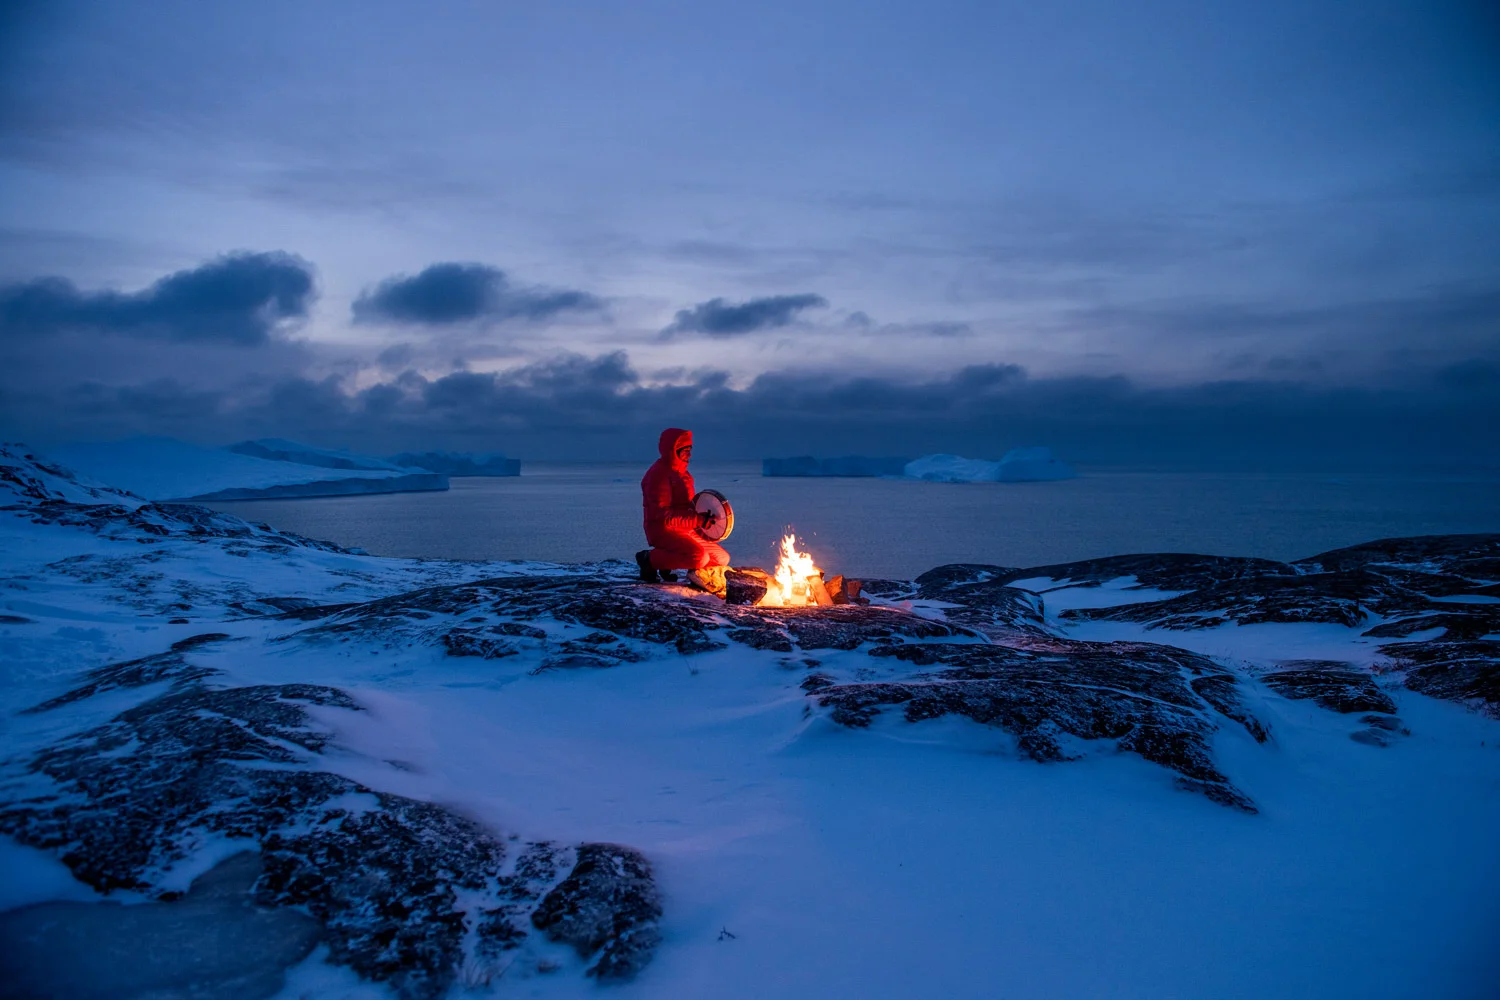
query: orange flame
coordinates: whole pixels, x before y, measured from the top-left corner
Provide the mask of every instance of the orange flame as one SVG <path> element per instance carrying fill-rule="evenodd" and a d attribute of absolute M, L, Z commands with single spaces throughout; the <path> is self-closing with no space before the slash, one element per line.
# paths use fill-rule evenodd
<path fill-rule="evenodd" d="M 787 533 L 780 542 L 781 555 L 774 574 L 775 586 L 767 588 L 767 592 L 760 605 L 772 607 L 788 607 L 807 606 L 816 603 L 812 592 L 814 580 L 821 578 L 821 571 L 815 564 L 810 554 L 798 550 L 794 533 Z"/>

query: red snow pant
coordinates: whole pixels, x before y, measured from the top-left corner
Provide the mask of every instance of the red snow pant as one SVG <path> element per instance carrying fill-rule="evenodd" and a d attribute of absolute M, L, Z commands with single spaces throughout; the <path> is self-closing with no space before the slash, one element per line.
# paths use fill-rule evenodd
<path fill-rule="evenodd" d="M 722 546 L 697 536 L 671 531 L 650 532 L 648 539 L 654 546 L 650 552 L 650 561 L 653 568 L 658 570 L 697 569 L 712 566 L 727 566 L 730 562 L 730 555 Z"/>

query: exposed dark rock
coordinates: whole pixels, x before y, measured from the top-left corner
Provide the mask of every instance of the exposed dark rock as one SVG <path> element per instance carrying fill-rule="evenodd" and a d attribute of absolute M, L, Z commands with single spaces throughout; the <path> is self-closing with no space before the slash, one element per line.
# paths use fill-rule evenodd
<path fill-rule="evenodd" d="M 1462 534 L 1421 536 L 1385 539 L 1334 550 L 1301 560 L 1296 565 L 1322 571 L 1343 571 L 1378 564 L 1407 566 L 1426 569 L 1430 572 L 1466 576 L 1477 570 L 1479 577 L 1493 581 L 1500 580 L 1500 534 Z"/>
<path fill-rule="evenodd" d="M 85 675 L 85 683 L 61 695 L 24 710 L 25 714 L 49 711 L 68 704 L 89 698 L 103 691 L 120 688 L 135 688 L 165 681 L 185 684 L 211 676 L 218 671 L 189 664 L 180 652 L 173 651 L 108 665 L 95 669 Z M 180 643 L 173 643 L 173 650 L 177 649 Z"/>
<path fill-rule="evenodd" d="M 441 640 L 449 656 L 474 656 L 490 659 L 496 659 L 515 655 L 528 648 L 535 649 L 548 638 L 546 632 L 536 627 L 514 622 L 501 622 L 477 628 L 455 628 L 441 634 Z M 611 641 L 617 637 L 610 636 Z"/>
<path fill-rule="evenodd" d="M 10 625 L 31 624 L 34 620 L 20 616 L 8 614 L 0 614 L 0 625 Z"/>
<path fill-rule="evenodd" d="M 265 904 L 303 906 L 324 925 L 332 961 L 348 965 L 365 978 L 389 983 L 402 997 L 441 998 L 453 981 L 466 928 L 465 912 L 457 906 L 457 891 L 484 892 L 505 857 L 504 843 L 476 824 L 435 805 L 377 792 L 372 806 L 325 807 L 309 829 L 289 829 L 268 833 L 262 844 L 265 871 L 257 886 L 257 899 Z"/>
<path fill-rule="evenodd" d="M 1180 783 L 1219 802 L 1254 812 L 1254 806 L 1213 764 L 1209 744 L 1214 706 L 1190 686 L 1191 677 L 1228 678 L 1210 660 L 1184 650 L 1142 643 L 1091 643 L 1052 639 L 1012 645 L 926 643 L 879 647 L 871 653 L 944 669 L 902 681 L 840 684 L 819 688 L 813 694 L 839 724 L 865 727 L 885 705 L 903 704 L 909 723 L 955 713 L 1012 732 L 1022 753 L 1038 762 L 1068 759 L 1059 736 L 1115 740 L 1119 747 L 1178 772 Z M 1256 738 L 1264 738 L 1263 726 L 1245 725 Z M 1215 699 L 1226 703 L 1221 690 Z"/>
<path fill-rule="evenodd" d="M 1427 642 L 1386 644 L 1379 650 L 1405 670 L 1405 683 L 1408 688 L 1426 695 L 1468 704 L 1496 718 L 1500 718 L 1500 640 L 1484 640 L 1452 642 L 1437 640 Z"/>
<path fill-rule="evenodd" d="M 243 767 L 244 761 L 296 766 L 324 747 L 329 734 L 309 727 L 303 705 L 313 704 L 358 709 L 344 692 L 308 684 L 211 690 L 195 686 L 171 692 L 128 709 L 105 725 L 47 748 L 29 761 L 29 769 L 54 780 L 54 794 L 0 806 L 0 827 L 23 843 L 58 852 L 79 879 L 105 892 L 123 888 L 149 891 L 159 872 L 185 859 L 197 841 L 193 831 L 217 832 L 232 837 L 258 838 L 271 829 L 285 825 L 307 808 L 357 786 L 327 773 Z"/>
<path fill-rule="evenodd" d="M 1302 575 L 1249 577 L 1212 585 L 1165 600 L 1101 608 L 1074 609 L 1061 614 L 1065 620 L 1137 621 L 1152 629 L 1187 630 L 1209 628 L 1232 622 L 1239 624 L 1284 623 L 1329 623 L 1352 627 L 1362 623 L 1368 613 L 1391 613 L 1429 606 L 1428 599 L 1366 569 L 1343 572 Z"/>
<path fill-rule="evenodd" d="M 1266 559 L 1169 553 L 1116 556 L 1075 562 L 1006 570 L 996 573 L 994 579 L 1000 583 L 1041 578 L 1058 582 L 1059 586 L 1097 585 L 1123 577 L 1136 577 L 1134 587 L 1164 590 L 1195 590 L 1232 581 L 1269 576 L 1293 576 L 1298 571 L 1290 565 Z"/>
<path fill-rule="evenodd" d="M 439 616 L 469 616 L 478 613 L 526 621 L 553 620 L 611 632 L 617 636 L 670 647 L 685 655 L 710 651 L 725 646 L 709 633 L 721 625 L 712 611 L 692 601 L 663 595 L 659 589 L 613 577 L 585 576 L 519 576 L 495 578 L 457 585 L 429 587 L 336 610 L 317 625 L 296 634 L 305 638 L 394 634 Z"/>
<path fill-rule="evenodd" d="M 982 583 L 987 583 L 1007 577 L 1017 571 L 1013 568 L 986 564 L 959 564 L 946 564 L 924 572 L 913 581 L 918 595 L 924 598 L 943 599 L 949 591 Z M 894 581 L 867 581 L 867 588 L 871 586 L 892 585 Z"/>
<path fill-rule="evenodd" d="M 1190 687 L 1219 713 L 1241 724 L 1257 742 L 1265 743 L 1270 735 L 1269 727 L 1246 709 L 1239 695 L 1239 684 L 1232 675 L 1221 673 L 1194 677 L 1190 682 Z"/>
<path fill-rule="evenodd" d="M 1399 719 L 1393 716 L 1372 714 L 1362 717 L 1360 721 L 1367 727 L 1350 734 L 1352 740 L 1368 745 L 1382 747 L 1391 745 L 1399 737 L 1410 735 L 1410 731 L 1404 727 Z"/>
<path fill-rule="evenodd" d="M 1377 687 L 1370 673 L 1346 662 L 1317 660 L 1281 661 L 1277 670 L 1263 675 L 1262 679 L 1267 685 L 1286 697 L 1299 700 L 1310 699 L 1323 708 L 1340 713 L 1373 712 L 1392 714 L 1397 710 L 1391 698 Z"/>
<path fill-rule="evenodd" d="M 0 806 L 0 830 L 24 844 L 57 853 L 79 879 L 102 892 L 130 889 L 169 898 L 157 888 L 171 868 L 188 860 L 207 834 L 241 839 L 259 847 L 264 866 L 254 890 L 259 905 L 304 907 L 321 925 L 333 959 L 370 979 L 388 983 L 406 1000 L 430 1000 L 445 994 L 465 956 L 466 934 L 473 925 L 479 947 L 504 950 L 525 937 L 529 908 L 552 885 L 535 850 L 513 875 L 500 876 L 507 851 L 503 841 L 477 824 L 437 805 L 373 790 L 338 775 L 311 769 L 330 738 L 305 712 L 310 704 L 359 711 L 347 694 L 336 689 L 304 684 L 210 689 L 197 677 L 163 674 L 178 683 L 167 693 L 123 711 L 109 723 L 53 745 L 20 764 L 52 786 Z M 610 944 L 608 970 L 643 962 L 655 940 L 626 920 Z M 635 872 L 636 892 L 654 895 L 648 867 Z M 150 665 L 135 661 L 115 673 L 144 676 Z M 156 658 L 163 669 L 180 662 L 181 653 Z"/>
<path fill-rule="evenodd" d="M 478 940 L 477 954 L 483 959 L 491 959 L 517 947 L 525 940 L 530 915 L 540 900 L 559 880 L 561 869 L 571 865 L 576 858 L 576 850 L 547 842 L 530 844 L 519 854 L 513 872 L 495 879 L 496 895 L 502 902 L 498 906 L 481 909 L 475 932 Z"/>
<path fill-rule="evenodd" d="M 911 581 L 901 581 L 878 579 L 863 579 L 862 584 L 862 594 L 886 600 L 900 600 L 915 596 L 917 592 L 917 585 Z"/>
<path fill-rule="evenodd" d="M 1443 604 L 1442 609 L 1385 622 L 1364 632 L 1368 636 L 1382 638 L 1403 638 L 1429 629 L 1441 628 L 1445 632 L 1434 640 L 1445 642 L 1483 639 L 1486 635 L 1500 633 L 1500 604 L 1465 605 Z"/>
<path fill-rule="evenodd" d="M 201 646 L 215 643 L 232 638 L 228 633 L 214 632 L 195 635 L 173 642 L 170 648 L 173 652 L 185 652 Z"/>
<path fill-rule="evenodd" d="M 732 629 L 726 634 L 731 640 L 758 649 L 780 652 L 791 653 L 794 649 L 792 638 L 780 624 L 772 621 L 750 623 L 747 627 Z"/>
<path fill-rule="evenodd" d="M 977 638 L 975 633 L 967 629 L 900 610 L 875 606 L 845 605 L 820 608 L 725 608 L 724 617 L 738 627 L 728 633 L 730 639 L 759 648 L 791 653 L 794 647 L 802 650 L 833 649 L 853 650 L 865 643 L 961 637 Z"/>
<path fill-rule="evenodd" d="M 190 504 L 146 503 L 136 506 L 114 503 L 80 503 L 59 499 L 41 499 L 18 504 L 0 506 L 35 523 L 79 528 L 112 538 L 158 539 L 172 537 L 200 541 L 215 539 L 237 539 L 244 542 L 248 550 L 277 551 L 300 548 L 332 552 L 351 551 L 333 543 L 311 539 Z M 4 466 L 0 464 L 0 477 L 5 472 Z"/>
<path fill-rule="evenodd" d="M 532 914 L 531 922 L 551 940 L 569 944 L 584 958 L 599 954 L 587 973 L 603 980 L 629 980 L 648 963 L 660 939 L 658 925 L 662 911 L 649 864 L 638 851 L 617 844 L 584 844 L 578 848 L 577 862 L 569 875 L 551 891 Z"/>
<path fill-rule="evenodd" d="M 1044 635 L 1052 634 L 1044 625 L 1041 602 L 1031 592 L 1008 586 L 1005 581 L 1018 571 L 1009 568 L 979 564 L 950 564 L 927 572 L 917 578 L 918 597 L 958 606 L 944 609 L 944 616 L 949 621 L 998 639 L 1017 632 Z"/>

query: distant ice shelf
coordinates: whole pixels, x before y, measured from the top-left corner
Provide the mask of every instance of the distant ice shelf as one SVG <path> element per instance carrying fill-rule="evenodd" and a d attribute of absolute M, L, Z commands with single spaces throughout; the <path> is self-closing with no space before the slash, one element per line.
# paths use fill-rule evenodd
<path fill-rule="evenodd" d="M 1030 447 L 1010 450 L 997 462 L 969 458 L 948 454 L 927 455 L 905 464 L 904 475 L 908 478 L 934 482 L 1011 482 L 1052 481 L 1073 478 L 1077 475 L 1072 468 L 1058 459 L 1045 447 Z"/>
<path fill-rule="evenodd" d="M 238 500 L 440 490 L 449 488 L 446 475 L 403 468 L 334 466 L 262 457 L 229 449 L 205 448 L 170 438 L 151 437 L 106 443 L 74 444 L 52 449 L 48 454 L 59 463 L 102 482 L 111 483 L 149 500 Z M 292 446 L 282 451 L 305 458 L 325 456 L 358 461 L 363 457 L 311 448 L 277 440 L 276 445 Z M 241 443 L 261 445 L 267 453 L 279 450 L 266 441 Z"/>
<path fill-rule="evenodd" d="M 284 439 L 265 438 L 239 442 L 228 446 L 225 450 L 247 456 L 308 466 L 348 470 L 373 470 L 404 471 L 398 463 L 374 457 L 355 454 L 344 450 L 324 449 Z"/>

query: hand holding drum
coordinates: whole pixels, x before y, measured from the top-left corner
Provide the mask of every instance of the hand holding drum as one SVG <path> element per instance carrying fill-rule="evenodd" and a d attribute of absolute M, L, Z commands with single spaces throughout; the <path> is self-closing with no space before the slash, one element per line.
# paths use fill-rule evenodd
<path fill-rule="evenodd" d="M 699 535 L 709 541 L 719 542 L 729 537 L 734 527 L 734 516 L 732 508 L 728 501 L 721 493 L 711 489 L 700 491 L 693 499 L 693 507 L 699 514 L 700 523 L 697 529 Z"/>

